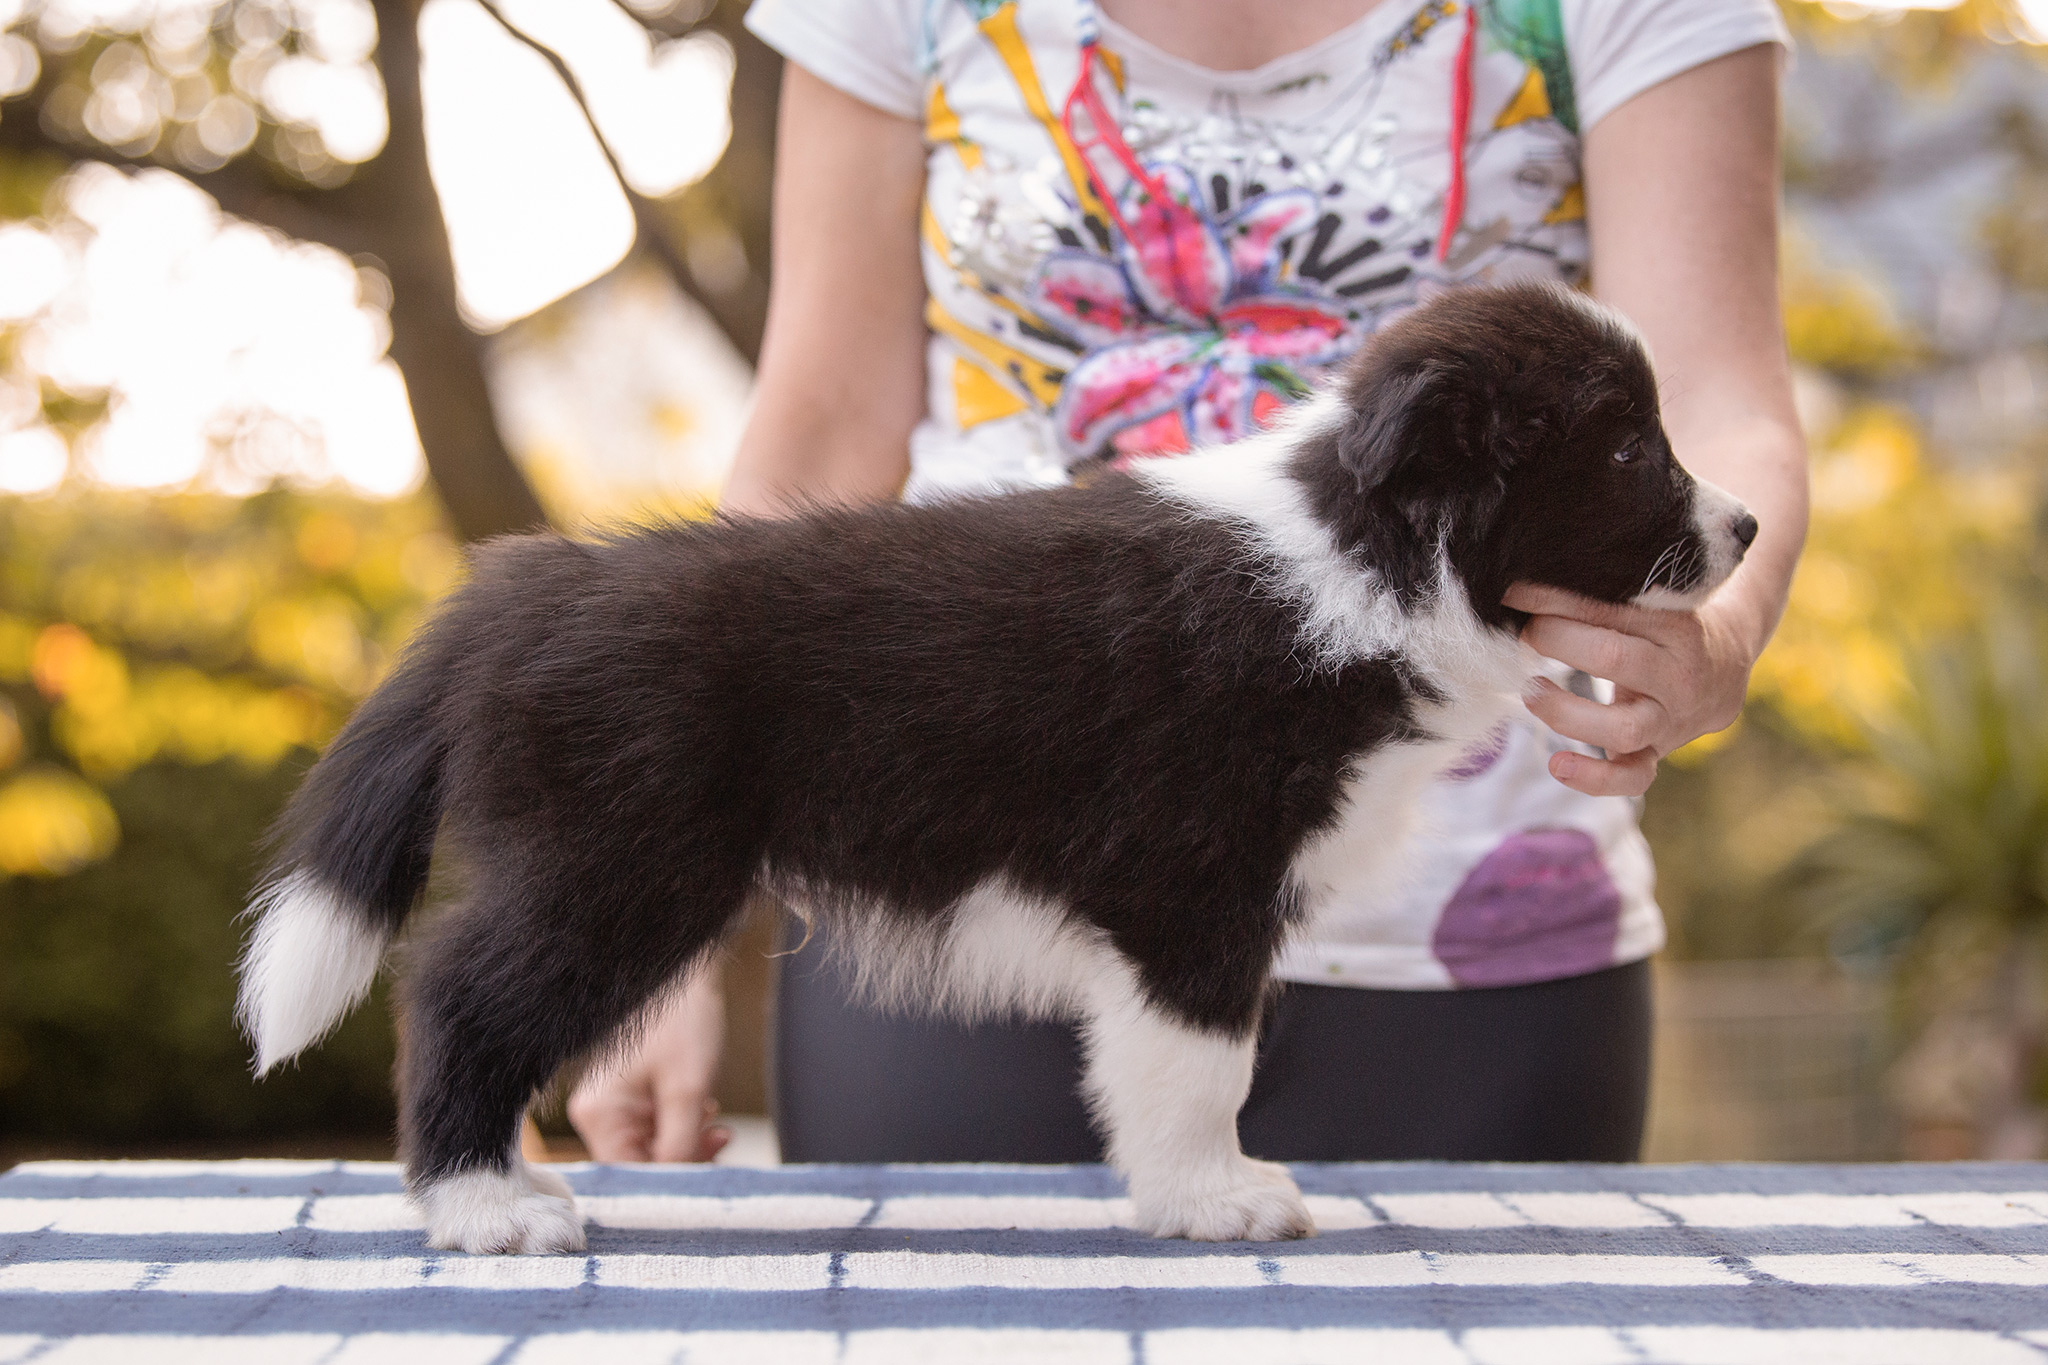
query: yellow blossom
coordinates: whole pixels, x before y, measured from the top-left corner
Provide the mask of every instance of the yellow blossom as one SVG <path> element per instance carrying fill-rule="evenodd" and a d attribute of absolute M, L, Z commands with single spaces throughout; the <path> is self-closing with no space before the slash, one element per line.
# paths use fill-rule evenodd
<path fill-rule="evenodd" d="M 109 855 L 118 843 L 120 828 L 111 806 L 99 790 L 79 777 L 57 768 L 38 768 L 19 775 L 0 787 L 0 875 L 61 876 Z"/>

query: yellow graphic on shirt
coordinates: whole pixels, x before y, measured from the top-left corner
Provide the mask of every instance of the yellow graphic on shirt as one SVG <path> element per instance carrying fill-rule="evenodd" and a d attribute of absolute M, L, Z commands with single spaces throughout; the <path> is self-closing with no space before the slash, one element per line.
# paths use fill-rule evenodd
<path fill-rule="evenodd" d="M 1581 220 L 1585 218 L 1585 202 L 1582 182 L 1576 182 L 1565 190 L 1558 203 L 1541 221 L 1545 224 L 1552 225 Z"/>
<path fill-rule="evenodd" d="M 951 143 L 963 164 L 971 169 L 979 167 L 982 161 L 981 149 L 963 135 L 960 118 L 946 100 L 943 84 L 934 79 L 927 107 L 925 133 L 927 141 L 934 144 Z"/>
<path fill-rule="evenodd" d="M 1545 74 L 1539 66 L 1531 65 L 1522 85 L 1494 121 L 1493 129 L 1497 131 L 1534 121 L 1556 119 Z M 1582 220 L 1585 216 L 1583 184 L 1575 181 L 1563 191 L 1557 202 L 1540 220 L 1546 226 Z"/>
<path fill-rule="evenodd" d="M 1402 56 L 1421 42 L 1426 34 L 1439 23 L 1462 12 L 1462 7 L 1453 0 L 1432 0 L 1412 16 L 1408 23 L 1389 40 L 1384 50 L 1385 60 L 1391 60 Z"/>
<path fill-rule="evenodd" d="M 978 23 L 1009 70 L 1031 115 L 1041 124 L 1061 158 L 1084 215 L 1093 215 L 1100 221 L 1107 217 L 1095 192 L 1080 153 L 1068 135 L 1058 112 L 1052 109 L 1040 83 L 1032 55 L 1018 28 L 1016 0 L 1008 0 Z"/>
<path fill-rule="evenodd" d="M 947 262 L 954 265 L 956 275 L 964 276 L 955 262 L 955 254 L 952 245 L 946 238 L 927 199 L 920 206 L 920 228 L 922 239 Z"/>
<path fill-rule="evenodd" d="M 1108 48 L 1098 48 L 1099 54 L 1111 77 L 1114 86 L 1119 94 L 1125 93 L 1126 87 L 1125 67 L 1121 56 Z"/>
<path fill-rule="evenodd" d="M 1011 416 L 1029 409 L 1030 405 L 980 366 L 957 355 L 953 360 L 952 379 L 955 421 L 964 430 L 985 422 Z"/>
<path fill-rule="evenodd" d="M 1012 381 L 1009 385 L 979 364 L 963 356 L 955 356 L 952 373 L 955 419 L 962 430 L 1032 408 L 1031 400 L 1017 390 L 1031 391 L 1024 375 L 1035 369 L 1048 375 L 1054 371 L 1007 347 L 1000 356 L 984 351 Z M 1043 327 L 1043 323 L 1032 313 L 980 282 L 968 269 L 954 265 L 954 278 L 982 299 L 1021 320 Z M 955 254 L 928 202 L 921 205 L 920 225 L 923 241 L 944 260 L 953 261 Z M 950 318 L 934 301 L 928 303 L 927 319 L 934 329 L 960 340 L 960 333 L 938 323 L 933 313 Z M 953 318 L 952 326 L 964 329 L 966 325 Z M 1052 380 L 1055 394 L 1059 379 Z"/>
<path fill-rule="evenodd" d="M 954 317 L 936 298 L 928 298 L 925 314 L 927 325 L 984 361 L 997 373 L 1007 375 L 1042 406 L 1050 407 L 1057 398 L 1066 373 L 1064 369 L 1041 362 Z"/>
<path fill-rule="evenodd" d="M 920 204 L 920 230 L 923 241 L 953 268 L 955 278 L 960 284 L 981 296 L 984 301 L 1009 313 L 1020 320 L 1042 328 L 1046 325 L 1037 315 L 990 287 L 970 270 L 958 262 L 958 254 L 952 242 L 947 239 L 928 200 Z"/>
<path fill-rule="evenodd" d="M 1531 67 L 1522 86 L 1494 122 L 1493 128 L 1500 129 L 1534 119 L 1546 119 L 1554 117 L 1545 79 L 1541 70 Z"/>

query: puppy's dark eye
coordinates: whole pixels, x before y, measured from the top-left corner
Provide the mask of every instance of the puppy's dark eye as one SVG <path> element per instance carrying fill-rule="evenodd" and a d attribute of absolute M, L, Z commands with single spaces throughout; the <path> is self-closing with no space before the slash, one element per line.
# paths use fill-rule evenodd
<path fill-rule="evenodd" d="M 1632 441 L 1614 453 L 1612 457 L 1613 462 L 1618 465 L 1627 465 L 1636 462 L 1641 456 L 1643 452 L 1639 442 Z"/>

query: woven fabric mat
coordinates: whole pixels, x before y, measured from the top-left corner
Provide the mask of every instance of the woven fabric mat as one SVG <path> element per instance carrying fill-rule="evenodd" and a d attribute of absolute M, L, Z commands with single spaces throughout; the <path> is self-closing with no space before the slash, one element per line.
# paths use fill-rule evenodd
<path fill-rule="evenodd" d="M 477 1258 L 428 1250 L 391 1165 L 360 1162 L 33 1162 L 0 1176 L 0 1365 L 120 1361 L 463 1365 L 1000 1362 L 1088 1365 L 1620 1362 L 2048 1364 L 2048 1165 L 1642 1166 L 1307 1165 L 1295 1168 L 1322 1235 L 1287 1244 L 1159 1242 L 1132 1231 L 1118 1181 L 1098 1167 L 562 1167 L 590 1224 L 588 1255 Z"/>

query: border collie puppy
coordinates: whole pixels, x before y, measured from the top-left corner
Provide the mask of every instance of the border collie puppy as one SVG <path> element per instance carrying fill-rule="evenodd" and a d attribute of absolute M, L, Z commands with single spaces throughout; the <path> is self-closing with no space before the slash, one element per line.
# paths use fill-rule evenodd
<path fill-rule="evenodd" d="M 517 1155 L 522 1109 L 567 1060 L 612 1042 L 713 951 L 757 886 L 831 928 L 881 999 L 968 1015 L 1005 1011 L 1078 1018 L 1086 1039 L 1086 1092 L 1143 1227 L 1158 1236 L 1260 1240 L 1309 1235 L 1314 1226 L 1285 1168 L 1245 1157 L 1235 1131 L 1275 951 L 1330 892 L 1396 851 L 1418 788 L 1490 734 L 1543 669 L 1501 597 L 1518 580 L 1678 610 L 1696 605 L 1736 568 L 1757 524 L 1732 497 L 1690 477 L 1672 457 L 1644 344 L 1618 316 L 1554 285 L 1455 291 L 1388 324 L 1323 392 L 1274 432 L 1070 489 L 657 528 L 586 544 L 543 533 L 497 540 L 315 767 L 289 806 L 242 970 L 241 1011 L 263 1073 L 320 1039 L 364 994 L 420 894 L 437 837 L 459 848 L 469 887 L 420 943 L 403 992 L 402 1139 L 410 1186 L 436 1247 L 479 1252 L 565 1252 L 585 1245 L 568 1186 Z"/>

